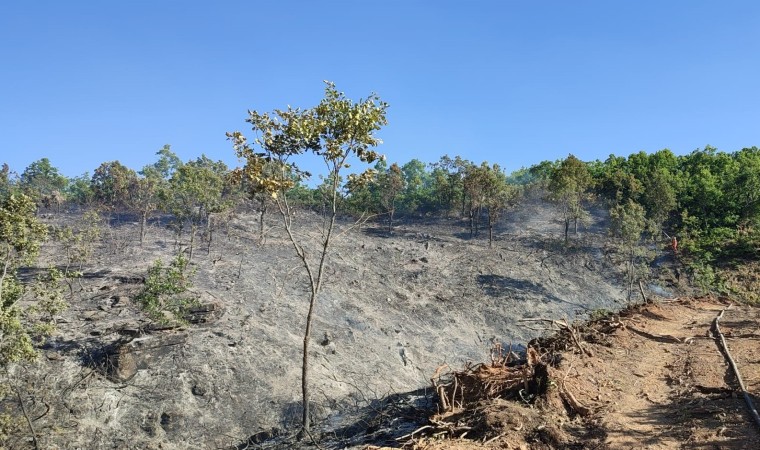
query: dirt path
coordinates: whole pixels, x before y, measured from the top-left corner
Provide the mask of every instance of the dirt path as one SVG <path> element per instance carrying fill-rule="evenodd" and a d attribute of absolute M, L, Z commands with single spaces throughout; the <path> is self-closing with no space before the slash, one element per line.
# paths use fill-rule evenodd
<path fill-rule="evenodd" d="M 480 432 L 477 442 L 462 440 L 424 440 L 407 444 L 407 448 L 438 450 L 481 448 L 510 448 L 691 449 L 760 449 L 760 430 L 750 416 L 736 378 L 721 349 L 713 328 L 714 321 L 723 309 L 727 309 L 719 325 L 756 407 L 760 401 L 760 309 L 743 306 L 730 306 L 726 301 L 703 298 L 668 302 L 636 308 L 591 325 L 579 332 L 585 339 L 582 345 L 592 356 L 582 353 L 571 343 L 552 372 L 556 390 L 570 393 L 580 406 L 591 411 L 583 416 L 550 389 L 547 402 L 533 408 L 497 400 L 488 406 L 478 405 L 480 421 L 489 424 L 490 429 Z M 616 325 L 611 333 L 601 334 L 597 331 L 612 324 Z"/>
<path fill-rule="evenodd" d="M 726 305 L 706 300 L 696 300 L 648 307 L 625 320 L 626 328 L 611 336 L 611 348 L 597 347 L 596 357 L 582 361 L 585 370 L 572 380 L 584 401 L 599 406 L 596 418 L 605 434 L 603 443 L 613 448 L 681 448 L 685 446 L 707 448 L 759 448 L 758 432 L 752 428 L 742 397 L 736 394 L 737 383 L 711 331 L 714 319 Z M 751 354 L 758 349 L 760 321 L 757 310 L 735 308 L 726 312 L 722 327 L 741 372 L 752 378 L 751 392 L 760 393 L 756 375 L 760 370 L 760 361 Z"/>

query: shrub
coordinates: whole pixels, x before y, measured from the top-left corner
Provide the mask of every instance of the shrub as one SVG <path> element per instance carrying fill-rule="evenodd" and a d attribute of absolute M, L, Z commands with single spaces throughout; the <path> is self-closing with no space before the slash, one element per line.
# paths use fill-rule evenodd
<path fill-rule="evenodd" d="M 192 286 L 191 280 L 195 271 L 188 268 L 189 260 L 182 255 L 177 255 L 167 267 L 161 260 L 156 260 L 148 270 L 144 289 L 136 298 L 139 304 L 143 307 L 150 317 L 161 323 L 182 322 L 182 318 L 190 309 L 198 304 L 197 300 L 190 294 L 185 295 Z"/>

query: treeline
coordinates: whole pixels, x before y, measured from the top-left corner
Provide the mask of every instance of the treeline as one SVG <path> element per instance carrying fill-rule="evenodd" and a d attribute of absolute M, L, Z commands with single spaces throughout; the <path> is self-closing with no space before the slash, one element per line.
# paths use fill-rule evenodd
<path fill-rule="evenodd" d="M 685 252 L 699 263 L 720 266 L 728 266 L 756 260 L 760 257 L 760 149 L 753 147 L 730 153 L 719 152 L 716 148 L 708 147 L 682 156 L 675 156 L 670 150 L 662 150 L 650 155 L 643 152 L 632 154 L 627 158 L 611 156 L 603 162 L 597 161 L 587 164 L 593 183 L 592 192 L 606 200 L 611 208 L 613 216 L 631 221 L 640 220 L 643 224 L 644 232 L 654 237 L 661 236 L 663 232 L 677 235 Z"/>
<path fill-rule="evenodd" d="M 601 203 L 610 209 L 612 236 L 629 245 L 677 237 L 684 252 L 694 264 L 712 267 L 740 264 L 760 258 L 760 151 L 756 146 L 729 153 L 708 147 L 678 157 L 667 149 L 652 153 L 639 152 L 626 157 L 612 155 L 604 161 L 583 162 L 572 155 L 557 161 L 547 161 L 507 174 L 497 164 L 477 163 L 458 157 L 443 156 L 436 163 L 426 164 L 416 159 L 403 164 L 380 161 L 361 179 L 338 180 L 342 187 L 341 208 L 344 213 L 356 215 L 375 215 L 391 229 L 399 216 L 411 218 L 429 215 L 442 215 L 464 218 L 473 236 L 487 228 L 492 243 L 494 223 L 526 192 L 537 193 L 556 203 L 565 242 L 588 216 L 588 206 Z M 265 191 L 220 161 L 214 161 L 204 156 L 184 162 L 166 146 L 157 152 L 157 161 L 136 171 L 115 161 L 103 163 L 90 175 L 66 179 L 46 157 L 35 162 L 15 176 L 5 164 L 0 172 L 0 197 L 5 198 L 12 192 L 24 193 L 47 211 L 57 211 L 74 206 L 97 207 L 109 212 L 130 212 L 140 217 L 142 240 L 148 219 L 155 213 L 170 214 L 181 231 L 188 231 L 192 250 L 196 232 L 201 228 L 210 233 L 211 217 L 251 200 L 263 216 L 271 204 Z M 330 202 L 326 196 L 334 181 L 326 176 L 320 185 L 312 187 L 296 182 L 288 190 L 289 202 L 318 211 Z"/>

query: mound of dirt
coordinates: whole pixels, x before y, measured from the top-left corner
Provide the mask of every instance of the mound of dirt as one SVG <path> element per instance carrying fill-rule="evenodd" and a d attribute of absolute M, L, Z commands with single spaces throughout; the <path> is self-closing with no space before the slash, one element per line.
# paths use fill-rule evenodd
<path fill-rule="evenodd" d="M 760 423 L 756 423 L 745 400 L 746 396 L 756 407 L 760 402 L 760 360 L 757 355 L 760 332 L 760 310 L 754 307 L 729 305 L 725 299 L 697 298 L 643 305 L 579 325 L 567 326 L 552 337 L 531 341 L 527 361 L 509 367 L 497 359 L 486 365 L 470 366 L 461 371 L 452 373 L 444 383 L 438 384 L 439 410 L 425 426 L 419 428 L 396 447 L 367 447 L 372 449 L 401 448 L 420 450 L 466 450 L 478 448 L 535 449 L 597 448 L 601 449 L 760 448 Z M 728 356 L 732 358 L 743 380 L 747 396 L 743 395 Z M 723 348 L 718 330 L 723 333 L 729 352 Z M 535 388 L 542 385 L 547 386 L 543 394 Z M 714 326 L 720 315 L 719 330 Z M 548 367 L 547 375 L 539 368 Z"/>

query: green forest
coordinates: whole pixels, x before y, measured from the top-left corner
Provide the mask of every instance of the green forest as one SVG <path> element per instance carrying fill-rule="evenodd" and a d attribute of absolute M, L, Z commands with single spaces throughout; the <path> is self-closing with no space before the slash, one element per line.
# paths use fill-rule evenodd
<path fill-rule="evenodd" d="M 320 212 L 328 206 L 330 187 L 335 180 L 339 187 L 339 212 L 345 216 L 364 217 L 386 224 L 390 232 L 396 222 L 443 216 L 460 219 L 469 234 L 492 241 L 494 224 L 525 198 L 539 198 L 556 204 L 558 236 L 569 246 L 593 206 L 608 209 L 610 216 L 610 238 L 633 248 L 668 245 L 677 238 L 679 256 L 703 288 L 724 293 L 736 293 L 755 303 L 759 300 L 750 288 L 757 282 L 756 264 L 760 256 L 760 149 L 753 147 L 726 153 L 710 146 L 679 156 L 666 149 L 651 153 L 639 152 L 626 157 L 611 155 L 605 160 L 582 161 L 572 155 L 558 161 L 544 161 L 508 174 L 498 165 L 445 155 L 430 165 L 416 159 L 403 163 L 378 159 L 370 171 L 334 180 L 329 173 L 310 185 L 290 171 L 285 192 L 292 205 Z M 46 157 L 17 172 L 5 164 L 0 172 L 0 196 L 4 210 L 21 196 L 36 204 L 36 213 L 52 214 L 76 210 L 96 210 L 113 217 L 134 216 L 144 227 L 153 217 L 170 217 L 178 232 L 185 232 L 192 250 L 200 231 L 206 240 L 227 214 L 240 209 L 257 210 L 265 219 L 272 202 L 271 193 L 221 161 L 214 161 L 203 155 L 196 159 L 182 162 L 168 145 L 158 151 L 156 161 L 136 171 L 116 161 L 104 162 L 90 173 L 67 179 Z"/>

